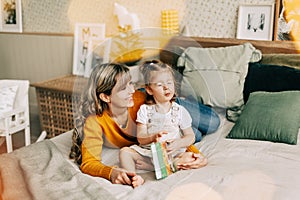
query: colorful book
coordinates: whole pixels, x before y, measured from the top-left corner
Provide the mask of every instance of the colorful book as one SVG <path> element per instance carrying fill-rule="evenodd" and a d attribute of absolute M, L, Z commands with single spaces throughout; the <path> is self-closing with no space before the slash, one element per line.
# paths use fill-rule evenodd
<path fill-rule="evenodd" d="M 162 179 L 168 176 L 176 171 L 174 166 L 173 165 L 173 159 L 171 155 L 168 155 L 166 148 L 166 143 L 164 142 L 162 143 L 158 142 L 156 143 L 152 143 L 151 145 L 151 149 L 153 157 L 153 161 L 156 178 L 157 179 Z"/>

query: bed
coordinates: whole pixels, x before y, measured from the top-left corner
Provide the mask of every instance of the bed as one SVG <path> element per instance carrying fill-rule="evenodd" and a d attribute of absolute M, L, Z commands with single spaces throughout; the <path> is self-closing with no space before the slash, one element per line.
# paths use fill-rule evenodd
<path fill-rule="evenodd" d="M 300 86 L 296 84 L 300 76 L 298 67 L 300 62 L 291 62 L 283 66 L 283 59 L 298 61 L 298 56 L 293 48 L 288 47 L 288 52 L 285 50 L 278 52 L 279 47 L 270 49 L 270 44 L 265 44 L 260 48 L 254 44 L 255 49 L 261 50 L 263 58 L 251 64 L 251 70 L 244 71 L 243 93 L 244 103 L 240 104 L 240 101 L 230 102 L 221 102 L 213 98 L 205 99 L 210 105 L 219 105 L 213 108 L 219 113 L 221 121 L 219 129 L 214 133 L 205 136 L 201 142 L 194 144 L 208 157 L 208 164 L 205 168 L 177 172 L 161 180 L 156 180 L 153 172 L 140 172 L 145 178 L 145 184 L 135 189 L 129 186 L 113 184 L 104 179 L 83 174 L 75 163 L 67 158 L 71 145 L 72 130 L 51 139 L 45 140 L 0 156 L 1 192 L 3 199 L 128 199 L 224 199 L 255 199 L 274 200 L 299 199 L 300 181 L 297 177 L 300 169 L 300 151 L 299 134 L 300 114 L 298 106 L 300 99 L 299 92 Z M 174 38 L 160 55 L 162 60 L 169 63 L 185 77 L 185 68 L 178 64 L 178 59 L 188 46 L 204 42 L 202 46 L 206 48 L 243 45 L 244 41 L 235 40 L 224 45 L 220 40 L 209 40 L 201 38 Z M 112 165 L 118 164 L 118 149 L 103 148 L 103 162 Z M 266 77 L 272 80 L 271 72 L 279 78 L 270 83 L 266 82 Z M 270 104 L 280 108 L 269 114 Z M 267 133 L 273 133 L 272 127 L 280 130 L 276 136 Z M 262 73 L 262 67 L 267 75 L 258 78 L 258 72 Z M 286 85 L 282 83 L 282 78 L 288 82 L 293 81 Z M 222 107 L 222 103 L 225 105 L 230 104 L 230 109 Z M 249 131 L 257 132 L 255 135 L 248 135 Z M 277 70 L 279 74 L 288 73 L 283 77 L 277 75 Z M 286 133 L 284 129 L 288 129 L 290 133 Z M 280 102 L 285 102 L 285 108 Z M 268 103 L 269 99 L 276 100 Z M 264 48 L 270 52 L 263 52 Z M 255 107 L 264 103 L 262 107 Z M 284 58 L 279 60 L 278 55 Z M 192 44 L 190 40 L 197 41 Z M 282 84 L 276 85 L 280 80 Z M 271 120 L 276 119 L 276 124 Z M 274 67 L 271 71 L 268 67 Z M 257 112 L 261 116 L 256 116 Z M 262 116 L 264 120 L 260 120 Z"/>

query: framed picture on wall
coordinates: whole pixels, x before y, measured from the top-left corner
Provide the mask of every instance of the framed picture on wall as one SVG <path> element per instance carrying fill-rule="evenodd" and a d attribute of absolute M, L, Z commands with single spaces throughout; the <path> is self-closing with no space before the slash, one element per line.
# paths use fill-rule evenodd
<path fill-rule="evenodd" d="M 275 19 L 275 25 L 274 36 L 275 40 L 300 41 L 300 14 L 299 9 L 300 11 L 300 1 L 298 0 L 276 0 Z"/>
<path fill-rule="evenodd" d="M 274 4 L 262 4 L 264 5 L 258 4 L 260 5 L 240 5 L 239 8 L 238 15 L 237 34 L 237 38 L 239 39 L 262 40 L 272 40 L 273 32 L 274 7 Z"/>
<path fill-rule="evenodd" d="M 75 23 L 74 40 L 73 65 L 73 74 L 83 76 L 88 74 L 92 67 L 93 58 L 95 57 L 94 52 L 97 46 L 104 42 L 105 38 L 105 24 L 93 23 L 77 23 L 76 25 Z M 98 55 L 100 56 L 98 57 L 102 56 L 104 55 Z"/>
<path fill-rule="evenodd" d="M 84 77 L 89 77 L 91 72 L 98 62 L 99 63 L 109 63 L 111 44 L 111 38 L 107 38 L 103 41 L 97 41 L 95 40 L 91 42 L 92 53 L 91 60 L 89 60 L 89 64 L 86 66 L 84 74 Z"/>
<path fill-rule="evenodd" d="M 22 32 L 22 17 L 21 0 L 0 0 L 0 17 L 1 21 L 0 26 L 0 31 L 5 32 Z"/>

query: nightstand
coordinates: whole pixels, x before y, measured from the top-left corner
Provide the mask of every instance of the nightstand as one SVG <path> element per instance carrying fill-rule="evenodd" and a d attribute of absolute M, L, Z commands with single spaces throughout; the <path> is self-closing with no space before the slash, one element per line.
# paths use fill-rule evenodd
<path fill-rule="evenodd" d="M 39 110 L 40 121 L 42 129 L 47 131 L 47 138 L 53 137 L 70 130 L 74 128 L 74 116 L 75 106 L 78 102 L 80 98 L 81 93 L 88 81 L 88 79 L 81 76 L 71 75 L 60 77 L 36 83 L 31 84 L 31 86 L 35 87 L 37 99 Z"/>

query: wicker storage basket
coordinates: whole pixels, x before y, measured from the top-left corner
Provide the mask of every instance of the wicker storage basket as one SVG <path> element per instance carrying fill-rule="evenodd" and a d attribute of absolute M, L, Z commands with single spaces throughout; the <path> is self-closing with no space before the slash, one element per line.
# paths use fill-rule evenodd
<path fill-rule="evenodd" d="M 71 75 L 66 76 L 57 78 L 37 83 L 32 84 L 30 85 L 36 88 L 37 101 L 38 103 L 40 117 L 40 121 L 42 129 L 47 131 L 47 137 L 49 138 L 53 137 L 70 130 L 74 128 L 74 121 L 73 116 L 76 103 L 78 103 L 82 91 L 87 83 L 87 79 L 79 76 Z"/>

